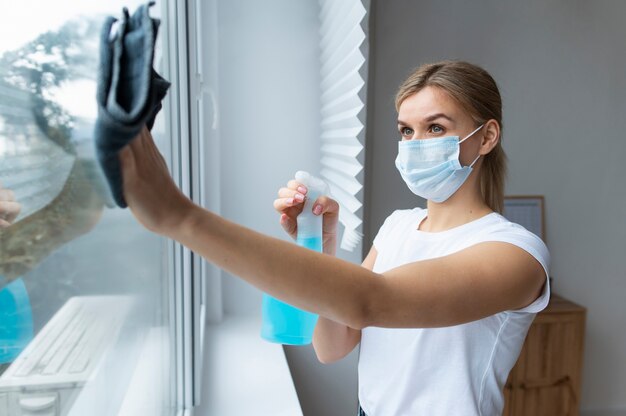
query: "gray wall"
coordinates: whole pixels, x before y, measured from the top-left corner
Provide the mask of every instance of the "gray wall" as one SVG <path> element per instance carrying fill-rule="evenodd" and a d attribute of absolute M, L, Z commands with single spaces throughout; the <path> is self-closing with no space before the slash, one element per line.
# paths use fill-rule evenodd
<path fill-rule="evenodd" d="M 624 261 L 626 234 L 625 207 L 626 105 L 626 24 L 626 2 L 603 0 L 591 2 L 564 0 L 546 2 L 541 0 L 520 2 L 447 0 L 439 1 L 379 1 L 372 3 L 369 106 L 366 183 L 366 247 L 387 215 L 395 209 L 424 205 L 424 201 L 414 196 L 403 183 L 393 164 L 397 149 L 393 96 L 397 87 L 413 68 L 420 64 L 443 59 L 462 59 L 481 65 L 492 74 L 500 86 L 504 104 L 504 133 L 502 143 L 510 159 L 507 194 L 545 194 L 547 243 L 552 255 L 552 273 L 556 292 L 588 308 L 584 360 L 582 406 L 585 415 L 626 415 L 626 301 L 626 276 Z"/>
<path fill-rule="evenodd" d="M 319 39 L 318 2 L 314 1 L 273 0 L 262 2 L 254 0 L 218 0 L 218 63 L 221 163 L 221 212 L 226 218 L 266 234 L 290 241 L 279 225 L 279 217 L 272 205 L 278 190 L 300 169 L 316 172 L 320 169 Z M 311 345 L 299 347 L 285 346 L 285 351 L 302 407 L 305 416 L 352 414 L 356 412 L 356 352 L 340 363 L 325 366 L 317 361 Z M 223 292 L 224 312 L 228 314 L 260 314 L 262 292 L 236 277 L 223 273 Z M 351 254 L 339 250 L 339 256 L 347 259 Z M 203 22 L 211 22 L 210 16 L 203 16 Z"/>

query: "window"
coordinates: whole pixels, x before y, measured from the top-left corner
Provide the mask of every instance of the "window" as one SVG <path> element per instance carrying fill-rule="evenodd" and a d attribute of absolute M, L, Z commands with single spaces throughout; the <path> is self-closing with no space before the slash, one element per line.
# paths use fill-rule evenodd
<path fill-rule="evenodd" d="M 174 414 L 180 404 L 180 358 L 174 355 L 184 341 L 177 323 L 181 314 L 174 311 L 180 300 L 177 280 L 176 245 L 142 228 L 128 210 L 108 207 L 103 178 L 95 162 L 92 131 L 96 115 L 95 97 L 99 33 L 105 15 L 119 15 L 123 4 L 132 12 L 142 2 L 134 1 L 89 2 L 74 0 L 50 2 L 21 1 L 3 9 L 0 24 L 11 35 L 0 38 L 0 185 L 13 191 L 22 210 L 9 227 L 0 230 L 0 414 L 93 415 L 114 415 L 132 405 L 133 383 L 141 382 L 141 394 L 151 409 L 142 408 L 141 414 L 162 415 Z M 152 132 L 166 160 L 172 161 L 180 143 L 171 143 L 171 111 L 161 111 Z M 167 52 L 168 34 L 162 22 L 155 65 L 168 78 L 169 68 L 160 68 L 161 54 Z M 168 11 L 168 2 L 162 1 L 150 11 L 156 17 Z"/>

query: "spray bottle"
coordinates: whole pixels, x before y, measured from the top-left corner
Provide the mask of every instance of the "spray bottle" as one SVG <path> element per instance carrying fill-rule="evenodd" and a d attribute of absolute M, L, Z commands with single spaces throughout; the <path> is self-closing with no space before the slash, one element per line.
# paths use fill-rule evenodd
<path fill-rule="evenodd" d="M 281 301 L 263 292 L 262 309 L 262 322 L 261 337 L 271 342 L 292 345 L 305 345 L 311 343 L 314 329 L 318 318 L 317 314 L 302 310 Z M 307 190 L 303 211 L 297 216 L 297 236 L 296 243 L 303 247 L 320 252 L 323 250 L 322 239 L 322 230 L 323 216 L 313 214 L 312 209 L 314 203 L 318 197 L 329 194 L 328 185 L 322 180 L 303 171 L 298 171 L 295 176 L 296 180 L 306 186 Z"/>

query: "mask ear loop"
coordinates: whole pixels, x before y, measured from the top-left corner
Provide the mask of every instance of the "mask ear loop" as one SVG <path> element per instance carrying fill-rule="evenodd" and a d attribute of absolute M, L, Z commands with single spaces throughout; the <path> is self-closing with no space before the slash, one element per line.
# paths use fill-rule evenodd
<path fill-rule="evenodd" d="M 463 139 L 459 141 L 459 144 L 471 137 L 474 134 L 481 129 L 484 125 L 485 124 L 483 124 L 478 127 L 478 128 L 473 131 Z"/>
<path fill-rule="evenodd" d="M 480 157 L 482 155 L 479 153 L 477 157 L 474 160 L 469 166 L 471 169 L 473 166 Z"/>
<path fill-rule="evenodd" d="M 459 144 L 466 140 L 478 131 L 485 125 L 483 124 L 480 126 L 468 135 L 465 138 L 458 142 Z M 471 169 L 473 166 L 480 157 L 480 152 L 477 157 L 474 160 L 469 166 Z"/>

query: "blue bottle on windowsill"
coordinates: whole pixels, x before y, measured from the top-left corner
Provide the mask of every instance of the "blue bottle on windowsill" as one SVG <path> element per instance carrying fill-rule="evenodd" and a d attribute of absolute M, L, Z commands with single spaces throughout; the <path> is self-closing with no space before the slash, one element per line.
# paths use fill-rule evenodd
<path fill-rule="evenodd" d="M 314 329 L 319 315 L 294 307 L 263 292 L 262 307 L 262 320 L 261 337 L 267 341 L 290 345 L 305 345 L 311 343 Z M 297 236 L 296 243 L 301 246 L 319 252 L 323 252 L 322 233 L 322 215 L 314 215 L 312 210 L 315 200 L 320 196 L 329 194 L 328 185 L 322 180 L 303 171 L 298 171 L 295 176 L 296 180 L 307 187 L 307 193 L 304 203 L 303 211 L 297 216 Z"/>
<path fill-rule="evenodd" d="M 0 364 L 12 363 L 26 347 L 33 338 L 33 319 L 30 300 L 26 287 L 22 278 L 18 278 L 0 288 Z M 0 274 L 0 285 L 5 284 L 5 278 Z"/>

